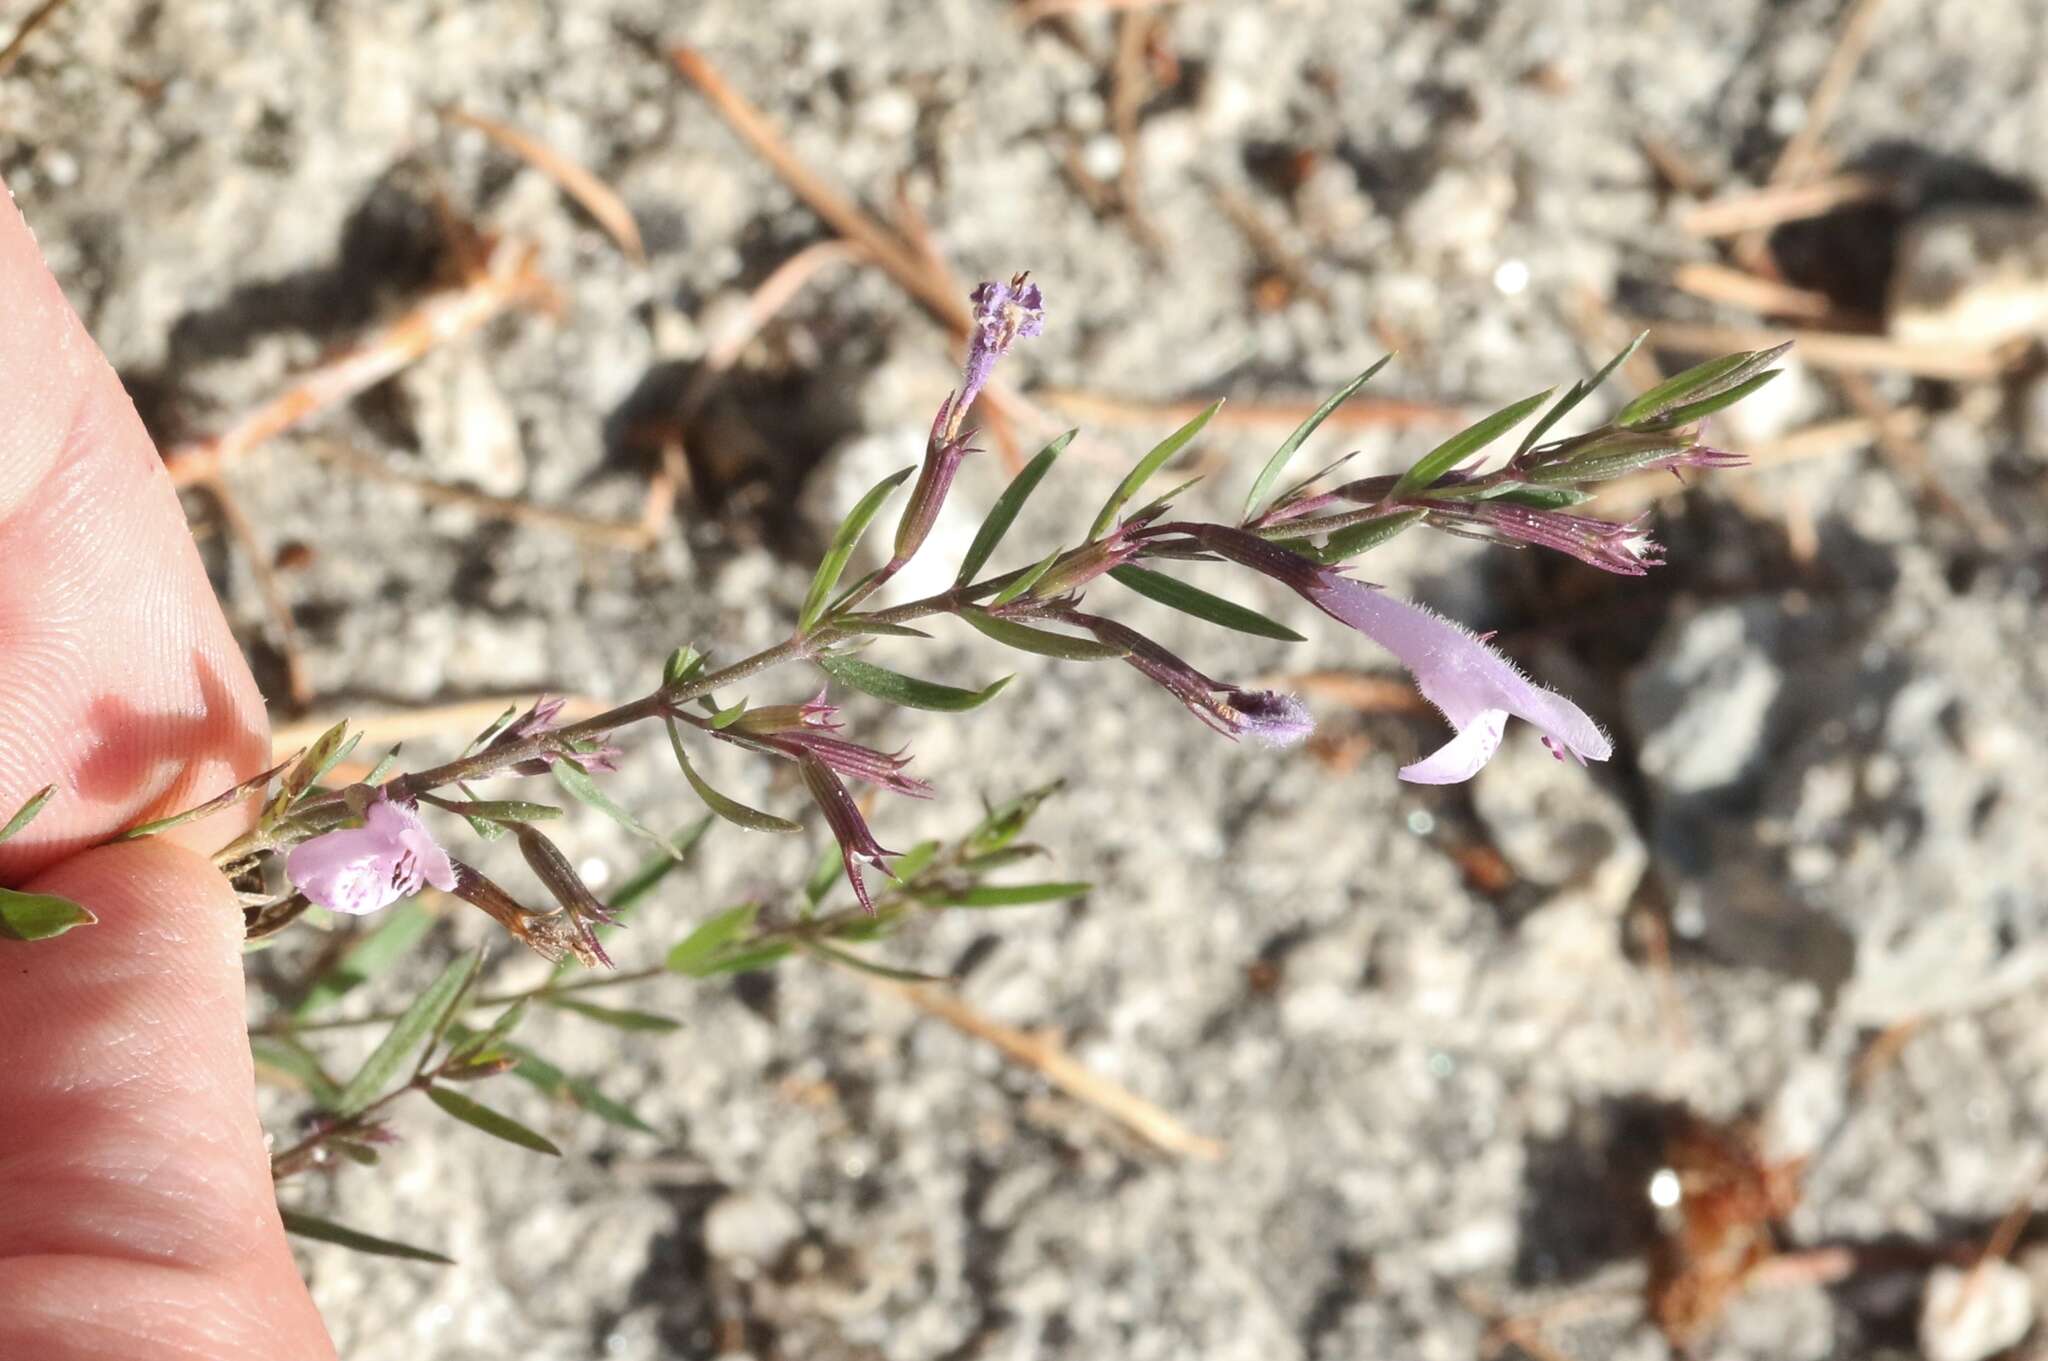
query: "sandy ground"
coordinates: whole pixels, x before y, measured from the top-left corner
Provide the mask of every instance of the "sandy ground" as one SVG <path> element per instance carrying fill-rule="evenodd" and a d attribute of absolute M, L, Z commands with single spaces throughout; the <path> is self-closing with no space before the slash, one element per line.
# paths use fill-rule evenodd
<path fill-rule="evenodd" d="M 1419 534 L 1372 557 L 1366 572 L 1483 628 L 1598 714 L 1620 741 L 1603 769 L 1556 766 L 1524 731 L 1472 787 L 1404 788 L 1392 772 L 1442 736 L 1433 718 L 1358 712 L 1320 695 L 1317 748 L 1283 757 L 1217 740 L 1133 676 L 1008 657 L 963 630 L 889 655 L 929 676 L 1021 675 L 997 707 L 959 718 L 855 706 L 861 735 L 911 747 L 941 798 L 876 810 L 886 842 L 962 829 L 986 798 L 1065 778 L 1034 830 L 1058 874 L 1096 884 L 1076 905 L 935 920 L 883 948 L 893 964 L 948 974 L 989 1018 L 1060 1033 L 1077 1058 L 1227 1146 L 1218 1162 L 1165 1157 L 1021 1068 L 849 976 L 803 961 L 747 983 L 657 982 L 620 998 L 684 1021 L 670 1037 L 623 1036 L 567 1014 L 537 1019 L 531 1042 L 637 1109 L 657 1133 L 619 1131 L 504 1081 L 490 1091 L 570 1150 L 550 1163 L 412 1110 L 382 1168 L 294 1186 L 294 1203 L 450 1253 L 447 1270 L 307 1248 L 312 1287 L 347 1358 L 1455 1358 L 1479 1355 L 1492 1312 L 1578 1300 L 1546 1335 L 1562 1356 L 1667 1356 L 1640 1306 L 1673 1107 L 1760 1120 L 1769 1159 L 1810 1158 L 1783 1243 L 1975 1248 L 2038 1175 L 2048 1088 L 2040 981 L 2048 966 L 2048 630 L 2041 601 L 2048 390 L 2039 379 L 1940 383 L 1879 369 L 1868 398 L 1928 413 L 1888 456 L 1860 446 L 1720 479 L 1654 508 L 1673 563 L 1647 583 Z M 654 547 L 632 552 L 422 498 L 332 462 L 336 447 L 411 474 L 603 518 L 637 515 L 651 468 L 646 440 L 757 283 L 826 231 L 660 56 L 686 40 L 771 116 L 803 159 L 877 210 L 908 202 L 963 279 L 1033 270 L 1053 319 L 1011 372 L 1057 430 L 1053 387 L 1138 401 L 1302 399 L 1399 346 L 1381 393 L 1478 411 L 1588 371 L 1635 317 L 1755 323 L 1672 288 L 1675 265 L 1712 259 L 1646 141 L 1711 190 L 1755 186 L 1800 127 L 1838 31 L 1837 5 L 1184 0 L 1149 19 L 1133 142 L 1118 138 L 1117 26 L 1098 14 L 1023 29 L 1000 0 L 162 5 L 123 0 L 60 11 L 0 83 L 0 165 L 62 281 L 164 440 L 213 431 L 421 295 L 437 261 L 431 197 L 537 252 L 562 311 L 511 314 L 236 464 L 228 483 L 281 572 L 317 714 L 366 714 L 515 690 L 631 696 L 681 641 L 736 657 L 786 630 L 824 531 L 860 488 L 914 457 L 953 362 L 947 337 L 876 271 L 834 269 L 746 349 L 691 432 L 697 480 Z M 1938 208 L 2027 201 L 2048 175 L 2048 9 L 1890 0 L 1821 144 L 1842 166 L 1899 176 L 1894 199 L 1780 237 L 1794 279 L 1879 326 L 1900 224 Z M 1829 1285 L 1795 1269 L 1733 1301 L 1697 1354 L 1762 1359 L 1921 1354 L 1922 1271 L 1892 1266 Z M 798 883 L 815 850 L 720 828 L 620 943 L 622 963 L 647 964 L 710 911 Z M 1132 601 L 1125 615 L 1218 672 L 1381 671 L 1388 660 L 1266 596 L 1311 642 L 1253 644 Z M 505 120 L 594 170 L 631 206 L 649 257 L 635 265 L 539 173 L 435 115 L 442 104 Z M 1017 532 L 1042 548 L 1090 514 L 1124 462 L 1172 423 L 1160 416 L 1088 427 Z M 291 716 L 279 639 L 209 497 L 191 495 L 194 521 L 281 721 Z M 1802 364 L 1724 432 L 1739 447 L 1857 410 L 1837 375 Z M 663 749 L 637 742 L 615 792 L 658 826 L 697 816 Z M 1281 430 L 1236 426 L 1205 443 L 1216 474 L 1192 502 L 1226 515 Z M 956 553 L 1003 476 L 996 454 L 970 464 L 937 550 Z M 2043 1267 L 2021 1246 L 2018 1270 L 1964 1301 L 2027 1325 Z M 610 823 L 577 817 L 574 853 L 615 883 L 639 857 Z M 1428 428 L 1319 440 L 1389 470 L 1427 446 Z M 749 802 L 801 807 L 787 776 L 729 760 L 716 775 Z M 485 929 L 454 915 L 366 1012 Z M 257 961 L 258 993 L 290 992 L 318 945 L 311 937 Z M 1938 1323 L 1933 1354 L 1978 1357 L 2018 1332 Z M 757 701 L 800 694 L 794 674 L 761 681 Z"/>

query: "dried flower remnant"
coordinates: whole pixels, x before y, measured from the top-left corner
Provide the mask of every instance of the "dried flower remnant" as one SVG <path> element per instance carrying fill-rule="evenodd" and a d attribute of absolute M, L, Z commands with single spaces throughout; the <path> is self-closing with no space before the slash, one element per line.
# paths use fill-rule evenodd
<path fill-rule="evenodd" d="M 457 860 L 454 864 L 456 877 L 451 892 L 495 919 L 508 933 L 551 963 L 559 963 L 573 955 L 586 967 L 594 968 L 611 964 L 591 934 L 566 911 L 541 913 L 525 907 L 502 888 L 465 863 Z"/>
<path fill-rule="evenodd" d="M 715 729 L 716 735 L 741 745 L 772 752 L 796 761 L 807 753 L 841 776 L 859 779 L 906 797 L 930 798 L 934 791 L 930 783 L 904 773 L 910 759 L 899 754 L 890 754 L 832 735 L 842 729 L 838 706 L 827 702 L 824 691 L 803 704 L 770 706 L 749 711 L 723 729 Z"/>
<path fill-rule="evenodd" d="M 884 848 L 878 843 L 856 804 L 844 786 L 820 758 L 809 752 L 800 752 L 796 758 L 805 785 L 822 812 L 841 849 L 846 876 L 862 908 L 870 914 L 874 913 L 874 904 L 862 876 L 859 861 L 865 860 L 874 867 L 886 872 L 885 858 L 902 854 Z"/>
<path fill-rule="evenodd" d="M 1606 760 L 1613 744 L 1592 720 L 1570 700 L 1531 681 L 1502 654 L 1455 622 L 1240 530 L 1215 525 L 1167 525 L 1162 530 L 1183 530 L 1204 546 L 1282 582 L 1334 619 L 1365 634 L 1397 657 L 1414 677 L 1420 690 L 1458 730 L 1456 736 L 1430 756 L 1400 769 L 1400 778 L 1419 784 L 1460 783 L 1475 776 L 1499 747 L 1509 715 L 1522 718 L 1541 729 L 1546 746 L 1561 759 L 1567 750 L 1582 760 Z"/>
<path fill-rule="evenodd" d="M 288 877 L 310 901 L 329 910 L 350 915 L 367 915 L 415 893 L 426 883 L 448 892 L 456 886 L 454 864 L 425 827 L 414 809 L 381 796 L 366 808 L 363 826 L 331 831 L 302 842 L 290 852 L 285 866 Z"/>
<path fill-rule="evenodd" d="M 1090 630 L 1102 641 L 1126 649 L 1125 661 L 1178 699 L 1187 709 L 1215 731 L 1233 739 L 1248 734 L 1268 747 L 1283 749 L 1298 744 L 1313 731 L 1313 721 L 1300 699 L 1276 691 L 1250 690 L 1213 679 L 1152 640 L 1110 619 L 1070 610 L 1063 617 Z"/>
<path fill-rule="evenodd" d="M 1472 502 L 1443 502 L 1423 500 L 1414 503 L 1427 511 L 1427 523 L 1449 531 L 1513 545 L 1532 545 L 1562 552 L 1596 568 L 1620 575 L 1641 576 L 1662 563 L 1663 548 L 1646 531 L 1644 517 L 1621 523 L 1555 510 L 1515 505 L 1496 500 Z"/>
<path fill-rule="evenodd" d="M 565 911 L 577 941 L 573 948 L 579 959 L 588 964 L 593 961 L 607 968 L 615 967 L 596 936 L 593 924 L 617 925 L 616 917 L 591 891 L 557 846 L 529 823 L 512 823 L 523 858 Z"/>

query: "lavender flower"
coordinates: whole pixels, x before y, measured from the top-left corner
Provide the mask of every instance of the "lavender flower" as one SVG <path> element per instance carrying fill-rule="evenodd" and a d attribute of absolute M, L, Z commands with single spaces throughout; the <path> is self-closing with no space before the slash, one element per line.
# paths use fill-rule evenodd
<path fill-rule="evenodd" d="M 929 435 L 925 459 L 898 528 L 891 562 L 882 574 L 885 579 L 910 560 L 928 536 L 963 459 L 976 450 L 969 445 L 973 433 L 960 429 L 967 413 L 988 383 L 997 362 L 1021 339 L 1041 334 L 1044 326 L 1043 298 L 1040 289 L 1021 272 L 1006 283 L 986 280 L 971 293 L 973 308 L 968 350 L 961 389 L 941 403 Z"/>
<path fill-rule="evenodd" d="M 952 423 L 956 427 L 985 386 L 997 362 L 1020 339 L 1038 336 L 1044 329 L 1044 309 L 1041 291 L 1025 273 L 1018 273 L 1007 284 L 997 281 L 984 281 L 972 292 L 973 322 L 961 393 L 953 404 Z"/>
<path fill-rule="evenodd" d="M 1313 720 L 1299 698 L 1273 691 L 1246 689 L 1210 678 L 1167 649 L 1129 628 L 1107 618 L 1070 610 L 1063 617 L 1088 629 L 1104 642 L 1127 649 L 1125 661 L 1178 699 L 1192 713 L 1217 732 L 1233 739 L 1247 734 L 1273 749 L 1291 747 L 1303 739 L 1313 730 Z"/>
<path fill-rule="evenodd" d="M 864 860 L 886 873 L 884 858 L 900 855 L 880 846 L 848 791 L 819 757 L 806 751 L 795 754 L 799 769 L 808 790 L 819 806 L 841 849 L 845 872 L 860 904 L 871 916 L 875 909 L 857 861 Z"/>
<path fill-rule="evenodd" d="M 329 910 L 351 915 L 368 915 L 418 891 L 425 883 L 446 891 L 454 889 L 457 877 L 449 857 L 433 839 L 414 809 L 380 796 L 367 807 L 363 826 L 334 830 L 304 841 L 290 852 L 285 866 L 289 879 L 310 901 Z"/>
<path fill-rule="evenodd" d="M 1458 729 L 1456 737 L 1428 757 L 1401 769 L 1400 778 L 1418 783 L 1458 783 L 1473 777 L 1498 749 L 1510 714 L 1530 722 L 1543 731 L 1545 744 L 1561 760 L 1567 750 L 1580 759 L 1605 760 L 1612 754 L 1611 742 L 1582 710 L 1566 698 L 1531 682 L 1506 657 L 1460 625 L 1238 529 L 1213 525 L 1168 525 L 1159 529 L 1186 533 L 1202 545 L 1284 583 L 1331 617 L 1365 634 L 1394 654 L 1413 675 L 1421 692 Z"/>

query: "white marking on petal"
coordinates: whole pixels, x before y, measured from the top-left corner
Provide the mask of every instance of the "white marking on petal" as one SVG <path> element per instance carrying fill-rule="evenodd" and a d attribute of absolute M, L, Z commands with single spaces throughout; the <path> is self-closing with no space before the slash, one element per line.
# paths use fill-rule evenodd
<path fill-rule="evenodd" d="M 1403 780 L 1421 784 L 1451 784 L 1470 780 L 1491 759 L 1502 740 L 1508 715 L 1505 710 L 1491 709 L 1483 712 L 1467 724 L 1449 741 L 1428 757 L 1401 769 L 1398 773 Z"/>

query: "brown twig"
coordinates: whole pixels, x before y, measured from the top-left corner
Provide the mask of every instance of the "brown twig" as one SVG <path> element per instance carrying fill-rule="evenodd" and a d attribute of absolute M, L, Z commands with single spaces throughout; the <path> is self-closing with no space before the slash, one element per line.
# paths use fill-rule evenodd
<path fill-rule="evenodd" d="M 45 2 L 27 16 L 4 47 L 0 49 L 0 77 L 4 77 L 14 66 L 22 54 L 29 39 L 61 9 L 67 0 L 45 0 Z"/>
<path fill-rule="evenodd" d="M 437 110 L 444 120 L 476 130 L 507 151 L 537 169 L 586 210 L 635 264 L 646 263 L 644 244 L 631 211 L 617 192 L 585 167 L 528 134 L 501 122 L 448 105 Z"/>
<path fill-rule="evenodd" d="M 222 478 L 214 477 L 199 485 L 213 500 L 225 528 L 241 548 L 257 585 L 259 597 L 274 632 L 285 670 L 287 694 L 294 708 L 303 709 L 313 701 L 309 671 L 293 613 L 270 561 L 269 552 Z"/>
<path fill-rule="evenodd" d="M 1995 379 L 2019 364 L 2027 349 L 2025 342 L 1972 350 L 1945 346 L 1902 343 L 1882 336 L 1789 327 L 1759 328 L 1641 320 L 1636 326 L 1651 330 L 1651 343 L 1659 348 L 1704 355 L 1769 347 L 1787 340 L 1795 341 L 1798 355 L 1809 366 L 1829 370 L 1898 371 L 1936 380 L 1967 382 Z"/>
<path fill-rule="evenodd" d="M 1874 34 L 1874 23 L 1883 0 L 1849 0 L 1832 52 L 1806 104 L 1805 117 L 1799 129 L 1782 148 L 1767 181 L 1768 187 L 1781 188 L 1809 181 L 1824 168 L 1821 146 L 1827 129 L 1840 102 L 1853 81 Z M 1775 273 L 1768 246 L 1768 228 L 1757 227 L 1744 232 L 1732 249 L 1736 259 L 1758 274 Z"/>
<path fill-rule="evenodd" d="M 1815 322 L 1834 317 L 1834 303 L 1823 293 L 1793 286 L 1731 266 L 1710 262 L 1692 262 L 1678 266 L 1671 277 L 1673 286 L 1694 296 L 1751 310 L 1766 315 Z"/>
<path fill-rule="evenodd" d="M 1688 209 L 1679 219 L 1681 230 L 1704 239 L 1771 230 L 1785 223 L 1818 217 L 1845 206 L 1889 198 L 1897 189 L 1896 183 L 1887 177 L 1850 173 L 1799 184 L 1773 184 L 1757 189 L 1746 189 L 1707 200 Z"/>
<path fill-rule="evenodd" d="M 1889 404 L 1864 374 L 1852 372 L 1838 375 L 1844 394 L 1858 413 L 1872 422 L 1876 446 L 1896 475 L 1912 489 L 1922 503 L 1956 521 L 1987 546 L 2000 547 L 2009 541 L 2004 526 L 1987 514 L 1961 502 L 1933 471 L 1927 450 L 1918 437 L 1923 421 L 1909 419 L 1904 411 Z"/>
<path fill-rule="evenodd" d="M 1097 13 L 1123 12 L 1163 6 L 1179 2 L 1179 0 L 1029 0 L 1018 6 L 1014 16 L 1017 23 L 1026 27 L 1051 18 Z"/>
<path fill-rule="evenodd" d="M 285 392 L 252 410 L 218 436 L 171 447 L 162 455 L 176 485 L 191 486 L 214 477 L 228 463 L 271 438 L 393 376 L 435 348 L 466 336 L 512 305 L 554 305 L 555 292 L 534 267 L 535 249 L 522 243 L 499 241 L 489 247 L 481 265 L 467 272 L 459 283 L 431 294 L 395 322 L 298 377 Z"/>
<path fill-rule="evenodd" d="M 1186 422 L 1209 405 L 1201 400 L 1137 401 L 1077 389 L 1038 388 L 1032 396 L 1077 418 L 1104 425 L 1170 428 Z M 1323 429 L 1340 431 L 1456 425 L 1466 418 L 1459 408 L 1433 403 L 1385 398 L 1355 397 L 1327 417 Z M 1212 427 L 1296 427 L 1321 404 L 1319 400 L 1230 401 L 1212 419 Z"/>
<path fill-rule="evenodd" d="M 1122 152 L 1117 178 L 1117 189 L 1124 220 L 1139 244 L 1155 259 L 1163 258 L 1167 244 L 1144 208 L 1143 196 L 1139 116 L 1150 86 L 1145 59 L 1156 21 L 1155 15 L 1139 10 L 1127 10 L 1118 17 L 1116 47 L 1111 69 L 1109 108 L 1111 126 Z"/>
<path fill-rule="evenodd" d="M 1267 270 L 1281 278 L 1296 292 L 1327 308 L 1332 304 L 1329 294 L 1314 278 L 1305 260 L 1287 244 L 1279 232 L 1266 220 L 1250 197 L 1231 185 L 1212 179 L 1208 185 L 1219 206 L 1244 237 Z"/>
<path fill-rule="evenodd" d="M 1071 1097 L 1104 1112 L 1150 1144 L 1172 1155 L 1210 1161 L 1221 1158 L 1226 1148 L 1221 1142 L 1191 1132 L 1175 1116 L 1084 1066 L 1052 1040 L 1011 1027 L 982 1015 L 951 990 L 856 974 L 875 991 L 899 997 L 922 1012 L 945 1022 L 964 1034 L 989 1043 L 1009 1059 L 1034 1070 Z"/>
<path fill-rule="evenodd" d="M 658 467 L 651 478 L 640 518 L 633 521 L 614 520 L 539 505 L 517 498 L 500 496 L 441 482 L 396 468 L 377 458 L 363 454 L 340 440 L 310 440 L 306 448 L 316 457 L 364 477 L 410 490 L 426 501 L 462 507 L 485 516 L 562 532 L 594 545 L 629 552 L 643 551 L 658 541 L 666 526 L 666 519 L 675 488 L 670 472 Z"/>
<path fill-rule="evenodd" d="M 687 46 L 675 46 L 668 54 L 675 67 L 707 100 L 732 129 L 832 229 L 854 243 L 948 330 L 964 336 L 971 322 L 964 296 L 954 296 L 938 282 L 906 243 L 804 164 L 762 111 L 730 84 L 702 54 Z"/>
<path fill-rule="evenodd" d="M 1708 179 L 1675 145 L 1651 132 L 1638 135 L 1638 144 L 1656 172 L 1676 193 L 1690 197 L 1701 197 L 1711 188 Z"/>
<path fill-rule="evenodd" d="M 1768 181 L 1774 185 L 1792 184 L 1810 178 L 1818 165 L 1820 144 L 1839 104 L 1849 88 L 1874 35 L 1875 21 L 1884 0 L 1850 0 L 1836 35 L 1835 46 L 1809 98 L 1801 126 L 1781 150 Z"/>
<path fill-rule="evenodd" d="M 720 75 L 704 55 L 684 45 L 670 49 L 670 60 L 730 126 L 821 219 L 886 274 L 950 334 L 964 339 L 972 324 L 966 293 L 935 250 L 926 250 L 887 227 L 809 168 L 762 111 Z M 999 381 L 984 389 L 984 399 L 997 415 L 995 434 L 1002 438 L 1001 422 L 1018 415 L 1014 393 Z M 1007 462 L 1020 467 L 1021 455 L 1013 441 L 1005 447 Z"/>

